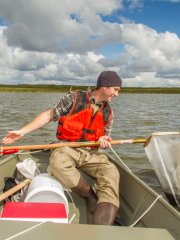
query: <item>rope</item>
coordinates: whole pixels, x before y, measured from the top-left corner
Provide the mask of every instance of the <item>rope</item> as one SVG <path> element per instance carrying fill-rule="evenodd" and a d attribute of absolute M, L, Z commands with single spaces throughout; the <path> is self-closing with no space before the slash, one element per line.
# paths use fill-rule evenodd
<path fill-rule="evenodd" d="M 158 200 L 161 196 L 162 198 L 162 195 L 158 195 L 157 197 L 153 202 L 147 209 L 144 213 L 142 213 L 140 217 L 132 224 L 128 227 L 133 227 L 143 218 L 145 214 L 147 214 Z"/>
<path fill-rule="evenodd" d="M 10 240 L 15 238 L 29 231 L 34 229 L 39 226 L 44 224 L 47 222 L 43 222 L 39 223 L 29 228 L 14 235 L 3 240 Z"/>
<path fill-rule="evenodd" d="M 158 200 L 161 196 L 162 198 L 162 195 L 158 195 L 157 197 L 153 202 L 147 209 L 148 210 L 145 210 L 137 220 L 128 227 L 133 227 L 143 218 L 145 214 L 147 214 Z M 111 150 L 120 161 L 126 169 L 130 172 L 132 172 L 122 160 L 117 154 L 114 149 L 110 146 L 109 146 Z"/>
<path fill-rule="evenodd" d="M 15 153 L 12 155 L 24 155 L 33 153 L 37 153 L 49 150 L 47 149 L 42 149 L 44 150 L 39 150 L 26 152 L 21 152 Z"/>
<path fill-rule="evenodd" d="M 112 147 L 113 146 L 109 146 L 111 150 L 119 160 L 124 167 L 130 172 L 132 172 L 130 168 L 127 167 L 127 166 L 123 161 L 118 155 Z"/>

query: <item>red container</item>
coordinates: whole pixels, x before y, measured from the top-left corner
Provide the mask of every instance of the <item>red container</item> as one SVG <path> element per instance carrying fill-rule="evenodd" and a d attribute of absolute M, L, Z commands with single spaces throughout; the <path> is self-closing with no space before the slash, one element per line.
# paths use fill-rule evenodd
<path fill-rule="evenodd" d="M 5 220 L 27 221 L 44 222 L 53 222 L 64 223 L 68 223 L 68 218 L 65 206 L 61 203 L 50 203 L 30 202 L 6 202 L 1 215 L 0 219 Z"/>

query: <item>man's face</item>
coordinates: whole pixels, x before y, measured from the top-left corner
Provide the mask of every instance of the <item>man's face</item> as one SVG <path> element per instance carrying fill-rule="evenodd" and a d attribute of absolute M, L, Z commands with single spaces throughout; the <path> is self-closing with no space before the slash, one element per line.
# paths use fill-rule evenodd
<path fill-rule="evenodd" d="M 114 86 L 116 87 L 103 87 L 103 95 L 104 101 L 111 102 L 113 97 L 118 96 L 118 95 L 120 91 L 120 87 L 116 86 L 118 87 Z"/>

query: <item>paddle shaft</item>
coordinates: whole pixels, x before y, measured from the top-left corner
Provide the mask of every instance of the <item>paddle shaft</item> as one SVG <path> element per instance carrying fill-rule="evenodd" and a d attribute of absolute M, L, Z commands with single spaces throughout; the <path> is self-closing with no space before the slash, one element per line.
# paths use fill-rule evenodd
<path fill-rule="evenodd" d="M 86 147 L 99 146 L 100 144 L 100 142 L 60 142 L 58 143 L 49 144 L 33 145 L 15 146 L 1 146 L 1 152 L 4 150 L 11 150 L 15 149 L 22 150 L 29 150 L 48 149 L 53 149 L 65 146 L 74 147 Z M 117 144 L 134 143 L 145 143 L 147 139 L 129 139 L 125 140 L 112 140 L 111 143 L 113 145 Z"/>
<path fill-rule="evenodd" d="M 0 202 L 7 198 L 24 187 L 30 183 L 31 181 L 31 179 L 26 179 L 26 180 L 15 186 L 7 191 L 0 195 Z"/>

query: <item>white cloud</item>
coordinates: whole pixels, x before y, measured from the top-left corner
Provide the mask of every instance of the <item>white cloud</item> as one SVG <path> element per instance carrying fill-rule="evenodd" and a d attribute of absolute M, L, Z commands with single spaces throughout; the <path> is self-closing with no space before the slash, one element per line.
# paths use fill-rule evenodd
<path fill-rule="evenodd" d="M 173 72 L 180 73 L 180 40 L 176 34 L 168 32 L 162 33 L 158 33 L 154 30 L 144 25 L 140 24 L 125 24 L 121 25 L 122 29 L 122 35 L 126 50 L 125 55 L 129 60 L 126 66 L 125 70 L 130 69 L 135 72 L 150 72 L 150 71 L 158 73 L 166 74 Z"/>
<path fill-rule="evenodd" d="M 98 75 L 101 71 L 110 69 L 116 71 L 122 76 L 125 86 L 180 86 L 179 80 L 180 74 L 180 40 L 176 34 L 168 32 L 158 33 L 153 29 L 141 24 L 137 24 L 127 19 L 123 20 L 122 24 L 107 22 L 103 22 L 101 16 L 111 15 L 114 11 L 123 8 L 123 1 L 115 0 L 106 0 L 102 1 L 92 0 L 70 0 L 64 1 L 56 0 L 50 1 L 36 0 L 31 0 L 27 2 L 23 0 L 0 0 L 0 15 L 7 23 L 7 27 L 0 27 L 0 83 L 42 83 L 87 84 L 89 83 L 94 84 Z M 101 53 L 101 49 L 110 44 L 120 44 L 124 46 L 124 50 L 117 50 L 115 57 L 111 58 L 107 55 Z M 129 1 L 129 6 L 138 8 L 142 7 L 142 1 Z"/>
<path fill-rule="evenodd" d="M 90 79 L 94 85 L 98 73 L 103 70 L 103 66 L 98 61 L 104 57 L 100 54 L 96 54 L 92 52 L 88 52 L 84 54 L 71 53 L 65 54 L 50 53 L 46 52 L 26 51 L 19 48 L 11 47 L 8 46 L 2 32 L 4 30 L 4 26 L 0 30 L 0 57 L 0 77 L 0 83 L 42 83 L 43 81 L 46 83 L 54 83 L 58 84 L 62 83 L 81 84 L 88 84 Z"/>
<path fill-rule="evenodd" d="M 110 14 L 121 6 L 121 1 L 115 0 L 104 0 L 102 5 L 102 1 L 88 0 L 66 0 L 68 1 L 53 0 L 53 2 L 49 0 L 45 1 L 41 0 L 38 1 L 34 0 L 28 1 L 28 5 L 25 0 L 14 0 L 16 1 L 8 0 L 0 0 L 0 15 L 7 21 L 11 23 L 6 31 L 7 40 L 9 45 L 21 47 L 25 50 L 59 52 L 67 52 L 71 51 L 76 52 L 85 52 L 88 46 L 89 51 L 95 47 L 100 45 L 106 36 L 101 32 L 105 30 L 106 25 L 102 21 L 99 14 L 106 15 Z M 97 37 L 96 41 L 94 41 L 93 37 Z"/>
<path fill-rule="evenodd" d="M 137 74 L 137 76 L 132 78 L 126 78 L 123 85 L 125 86 L 123 87 L 129 87 L 127 86 L 136 87 L 171 87 L 175 87 L 180 86 L 178 78 L 172 80 L 172 78 L 170 78 L 166 79 L 162 77 L 158 77 L 156 74 L 156 72 L 145 72 Z"/>

